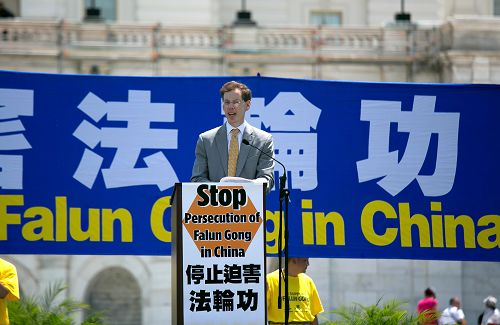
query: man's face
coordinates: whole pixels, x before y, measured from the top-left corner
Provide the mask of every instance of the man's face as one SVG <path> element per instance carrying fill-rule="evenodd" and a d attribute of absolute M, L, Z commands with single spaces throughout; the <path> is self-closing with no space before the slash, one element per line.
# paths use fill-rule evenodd
<path fill-rule="evenodd" d="M 309 259 L 307 258 L 296 258 L 296 263 L 298 268 L 300 269 L 301 273 L 305 273 L 307 268 L 309 265 Z"/>
<path fill-rule="evenodd" d="M 241 96 L 241 89 L 235 89 L 224 94 L 223 103 L 223 109 L 228 122 L 231 126 L 236 127 L 240 126 L 243 122 L 245 117 L 245 112 L 249 110 L 250 106 L 250 101 L 244 102 Z"/>

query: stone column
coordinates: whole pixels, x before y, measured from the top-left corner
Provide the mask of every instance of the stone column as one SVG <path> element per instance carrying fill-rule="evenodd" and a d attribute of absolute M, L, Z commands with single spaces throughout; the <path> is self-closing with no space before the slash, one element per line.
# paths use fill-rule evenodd
<path fill-rule="evenodd" d="M 64 286 L 68 286 L 68 262 L 69 256 L 65 255 L 39 255 L 39 268 L 37 276 L 39 283 L 39 291 L 37 294 L 37 296 L 43 295 L 49 287 L 53 287 L 57 284 Z M 67 291 L 63 291 L 57 298 L 55 302 L 57 303 L 61 301 L 66 298 L 68 294 Z"/>

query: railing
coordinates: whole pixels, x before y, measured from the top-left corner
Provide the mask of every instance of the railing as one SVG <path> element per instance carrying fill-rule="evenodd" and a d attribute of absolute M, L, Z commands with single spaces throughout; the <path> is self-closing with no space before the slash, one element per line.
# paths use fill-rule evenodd
<path fill-rule="evenodd" d="M 360 53 L 367 53 L 379 54 L 384 50 L 383 45 L 383 30 L 372 28 L 360 28 L 356 29 L 350 28 L 323 28 L 318 31 L 319 47 L 322 52 L 341 53 L 352 53 L 352 51 L 357 51 Z"/>
<path fill-rule="evenodd" d="M 57 55 L 59 50 L 58 45 L 60 34 L 57 32 L 59 23 L 57 22 L 32 22 L 28 21 L 24 22 L 0 20 L 0 54 L 4 53 L 13 54 L 23 54 L 38 53 L 38 55 Z"/>
<path fill-rule="evenodd" d="M 258 50 L 265 52 L 279 52 L 283 51 L 296 52 L 311 52 L 317 44 L 317 40 L 315 36 L 316 32 L 315 28 L 259 28 L 257 33 L 256 44 Z"/>
<path fill-rule="evenodd" d="M 204 28 L 195 28 L 185 27 L 183 28 L 162 26 L 158 28 L 156 36 L 158 48 L 167 48 L 171 49 L 182 48 L 198 49 L 203 50 L 212 50 L 219 49 L 223 46 L 222 29 L 212 27 Z"/>
<path fill-rule="evenodd" d="M 113 24 L 79 23 L 60 21 L 0 20 L 0 53 L 26 50 L 33 54 L 38 50 L 62 51 L 68 49 L 92 50 L 98 48 L 106 49 L 105 54 L 116 56 L 121 51 L 134 51 L 141 50 L 157 52 L 163 55 L 188 52 L 210 53 L 220 55 L 233 52 L 246 52 L 256 54 L 267 54 L 272 53 L 332 56 L 407 57 L 425 56 L 435 54 L 441 47 L 439 29 L 423 29 L 394 27 L 380 28 L 329 28 L 325 27 L 271 28 L 259 27 L 253 28 L 181 27 L 165 26 L 157 24 L 139 24 L 135 25 Z M 241 32 L 246 33 L 245 40 L 241 41 Z"/>

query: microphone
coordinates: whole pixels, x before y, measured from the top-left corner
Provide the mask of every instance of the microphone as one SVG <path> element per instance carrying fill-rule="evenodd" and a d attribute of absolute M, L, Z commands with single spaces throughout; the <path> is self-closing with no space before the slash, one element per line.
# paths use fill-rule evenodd
<path fill-rule="evenodd" d="M 280 209 L 280 213 L 279 232 L 281 235 L 283 224 L 282 225 L 283 218 L 280 217 L 283 215 L 283 202 L 285 202 L 286 209 L 285 212 L 284 224 L 285 230 L 284 234 L 285 242 L 285 298 L 285 324 L 288 324 L 288 311 L 289 307 L 288 292 L 288 235 L 288 209 L 289 191 L 285 187 L 287 183 L 287 174 L 285 166 L 281 162 L 262 150 L 256 146 L 252 145 L 247 139 L 242 139 L 242 144 L 250 146 L 256 149 L 282 166 L 284 173 L 283 175 L 279 177 L 279 185 L 280 191 L 279 195 Z M 282 310 L 281 280 L 279 281 L 278 300 L 278 308 Z M 282 236 L 279 236 L 278 241 L 278 246 L 279 256 L 281 257 L 282 245 Z M 278 268 L 281 275 L 282 261 L 280 257 L 278 260 Z"/>
<path fill-rule="evenodd" d="M 284 172 L 283 176 L 279 178 L 280 180 L 280 190 L 284 189 L 286 184 L 286 180 L 287 172 L 285 166 L 281 162 L 262 150 L 256 146 L 252 144 L 246 139 L 242 139 L 242 143 L 246 145 L 250 146 L 256 149 L 279 164 L 281 165 L 284 171 Z"/>

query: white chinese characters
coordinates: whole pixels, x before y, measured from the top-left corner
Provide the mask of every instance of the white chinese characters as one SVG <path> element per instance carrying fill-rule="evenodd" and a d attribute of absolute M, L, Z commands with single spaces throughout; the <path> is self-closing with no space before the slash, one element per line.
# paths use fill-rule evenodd
<path fill-rule="evenodd" d="M 370 122 L 368 154 L 368 158 L 357 162 L 358 178 L 360 183 L 382 177 L 377 183 L 394 197 L 416 179 L 425 196 L 433 197 L 447 194 L 453 186 L 456 171 L 458 147 L 459 113 L 439 113 L 434 111 L 436 96 L 414 96 L 413 111 L 401 111 L 401 102 L 394 101 L 362 100 L 361 107 L 361 120 Z M 398 151 L 389 151 L 391 123 L 396 123 L 398 132 L 408 133 L 408 139 L 405 151 L 400 161 L 398 161 Z M 433 175 L 419 175 L 427 155 L 432 134 L 437 134 L 438 140 L 435 168 Z"/>
<path fill-rule="evenodd" d="M 2 88 L 0 91 L 0 188 L 5 189 L 12 189 L 16 190 L 23 189 L 23 156 L 15 154 L 5 154 L 1 151 L 15 151 L 31 149 L 31 145 L 22 133 L 26 129 L 18 118 L 22 116 L 33 116 L 34 112 L 34 91 L 21 89 L 6 89 Z"/>
<path fill-rule="evenodd" d="M 155 185 L 161 190 L 165 190 L 177 182 L 178 178 L 171 164 L 162 152 L 158 151 L 143 158 L 145 167 L 136 167 L 142 150 L 151 149 L 177 149 L 178 137 L 178 130 L 157 128 L 151 128 L 151 123 L 158 122 L 174 122 L 174 104 L 166 103 L 151 103 L 149 91 L 128 90 L 128 102 L 105 102 L 91 92 L 83 99 L 78 108 L 82 111 L 96 123 L 101 121 L 105 115 L 108 121 L 117 122 L 127 122 L 125 127 L 112 126 L 98 128 L 91 123 L 85 120 L 78 126 L 73 135 L 88 146 L 85 150 L 78 167 L 73 177 L 88 188 L 92 188 L 104 161 L 102 157 L 90 149 L 95 149 L 99 143 L 102 148 L 109 148 L 116 149 L 113 160 L 108 168 L 102 168 L 103 176 L 106 188 L 114 188 L 141 185 Z"/>

